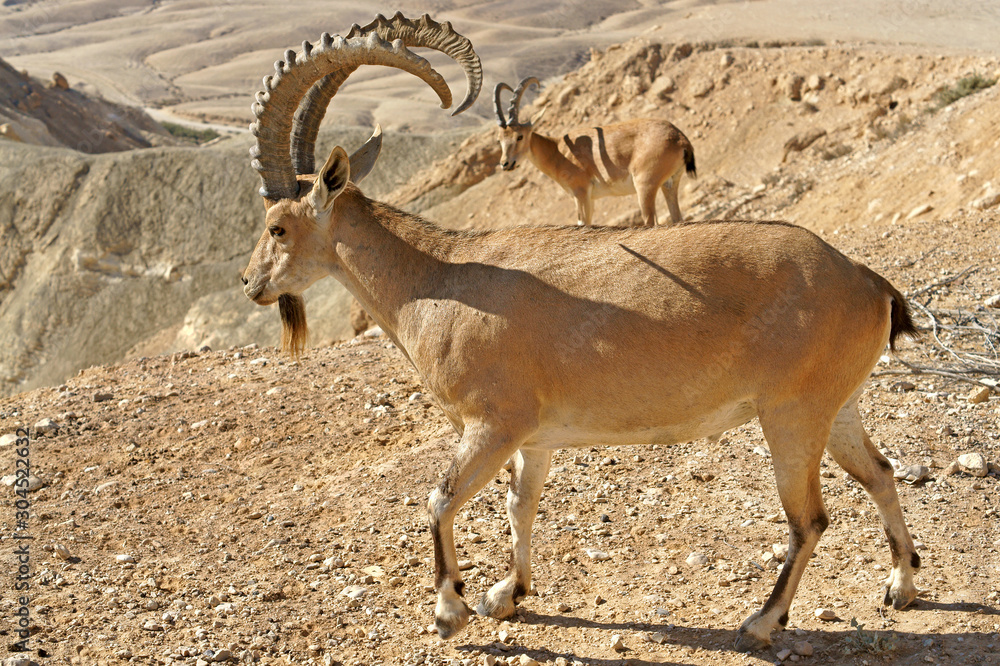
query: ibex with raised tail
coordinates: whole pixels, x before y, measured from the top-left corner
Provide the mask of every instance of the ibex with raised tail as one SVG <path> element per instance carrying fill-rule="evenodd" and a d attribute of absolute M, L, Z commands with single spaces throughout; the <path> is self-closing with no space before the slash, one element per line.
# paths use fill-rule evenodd
<path fill-rule="evenodd" d="M 791 529 L 787 559 L 769 599 L 738 630 L 737 648 L 754 650 L 769 644 L 771 631 L 785 624 L 794 592 L 828 519 L 820 491 L 819 468 L 824 449 L 865 487 L 877 505 L 888 536 L 893 563 L 884 600 L 901 609 L 917 596 L 912 574 L 920 563 L 899 505 L 889 464 L 873 445 L 863 427 L 857 403 L 867 379 L 886 345 L 915 332 L 904 297 L 882 277 L 844 256 L 809 231 L 784 223 L 723 222 L 686 224 L 656 229 L 525 227 L 483 232 L 451 232 L 365 197 L 353 183 L 371 168 L 378 151 L 363 149 L 350 158 L 337 146 L 317 174 L 297 174 L 289 142 L 295 108 L 319 77 L 371 63 L 399 67 L 431 84 L 447 108 L 451 97 L 441 77 L 405 44 L 439 47 L 462 62 L 471 85 L 464 107 L 476 96 L 482 78 L 470 44 L 447 25 L 394 17 L 305 48 L 301 54 L 288 52 L 254 105 L 255 165 L 262 175 L 266 226 L 243 275 L 246 296 L 264 306 L 279 301 L 289 349 L 301 346 L 306 323 L 301 293 L 315 281 L 332 274 L 348 288 L 407 357 L 462 438 L 453 463 L 427 504 L 435 557 L 436 627 L 442 639 L 458 633 L 469 619 L 452 529 L 457 511 L 513 457 L 507 508 L 514 543 L 509 573 L 482 596 L 477 612 L 499 619 L 513 615 L 516 601 L 530 589 L 531 531 L 553 450 L 564 447 L 685 442 L 732 428 L 758 417 L 771 449 L 778 490 Z M 315 95 L 307 98 L 296 117 L 316 120 Z"/>
<path fill-rule="evenodd" d="M 494 88 L 494 103 L 499 127 L 497 135 L 501 148 L 500 166 L 505 171 L 515 169 L 525 157 L 576 199 L 577 224 L 587 226 L 593 221 L 593 199 L 609 196 L 637 195 L 643 226 L 656 226 L 656 196 L 661 190 L 666 200 L 672 223 L 677 224 L 683 220 L 678 201 L 678 190 L 683 172 L 696 177 L 694 151 L 687 137 L 671 123 L 657 119 L 638 119 L 596 127 L 578 128 L 554 139 L 534 131 L 534 126 L 544 109 L 527 123 L 519 120 L 521 98 L 529 86 L 538 83 L 538 78 L 528 77 L 521 81 L 516 90 L 501 82 Z M 500 96 L 504 89 L 513 93 L 506 119 L 501 108 Z"/>

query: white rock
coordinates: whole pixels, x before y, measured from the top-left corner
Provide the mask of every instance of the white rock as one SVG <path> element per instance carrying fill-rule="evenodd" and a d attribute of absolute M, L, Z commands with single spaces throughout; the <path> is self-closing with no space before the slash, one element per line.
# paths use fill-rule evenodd
<path fill-rule="evenodd" d="M 70 560 L 72 556 L 69 550 L 65 545 L 61 544 L 55 544 L 53 547 L 53 552 L 55 556 L 62 560 Z"/>
<path fill-rule="evenodd" d="M 815 617 L 821 620 L 826 621 L 833 621 L 837 619 L 837 616 L 834 610 L 823 608 L 819 608 L 814 611 Z"/>
<path fill-rule="evenodd" d="M 44 418 L 34 424 L 33 428 L 37 434 L 42 435 L 57 431 L 59 427 L 51 418 Z"/>
<path fill-rule="evenodd" d="M 1000 294 L 996 294 L 987 298 L 984 302 L 985 307 L 1000 307 Z M 2 440 L 4 439 L 0 438 L 0 446 L 2 446 Z"/>
<path fill-rule="evenodd" d="M 770 452 L 767 448 L 760 446 L 755 446 L 752 452 L 763 457 L 769 457 L 771 456 Z"/>
<path fill-rule="evenodd" d="M 699 567 L 707 565 L 709 562 L 709 558 L 705 554 L 698 552 L 692 552 L 685 560 L 689 566 Z"/>
<path fill-rule="evenodd" d="M 802 656 L 811 656 L 813 653 L 813 648 L 808 641 L 801 641 L 795 643 L 792 648 L 795 654 Z"/>
<path fill-rule="evenodd" d="M 621 652 L 625 650 L 625 646 L 620 635 L 614 634 L 611 639 L 611 648 L 617 652 Z"/>
<path fill-rule="evenodd" d="M 526 654 L 521 654 L 517 663 L 520 666 L 539 666 L 539 662 L 532 658 Z"/>
<path fill-rule="evenodd" d="M 2 436 L 0 436 L 0 448 L 14 445 L 18 439 L 17 435 L 13 433 L 9 433 Z"/>
<path fill-rule="evenodd" d="M 382 329 L 378 326 L 375 326 L 365 331 L 362 335 L 366 338 L 376 338 L 380 337 L 384 334 Z"/>
<path fill-rule="evenodd" d="M 784 661 L 788 659 L 792 655 L 792 651 L 786 648 L 780 651 L 776 654 L 776 658 L 780 661 Z"/>
<path fill-rule="evenodd" d="M 958 462 L 963 471 L 977 477 L 985 477 L 988 473 L 988 462 L 982 454 L 978 453 L 967 453 L 958 457 Z"/>
<path fill-rule="evenodd" d="M 159 609 L 159 605 L 158 601 L 151 599 L 144 604 L 144 608 L 148 611 L 155 611 Z"/>
<path fill-rule="evenodd" d="M 1000 203 L 1000 191 L 992 192 L 972 202 L 972 207 L 982 210 L 985 210 L 993 207 Z"/>
<path fill-rule="evenodd" d="M 772 544 L 772 552 L 776 560 L 783 562 L 787 559 L 788 545 L 786 544 Z"/>
<path fill-rule="evenodd" d="M 125 564 L 135 563 L 136 562 L 135 558 L 131 555 L 127 554 L 120 554 L 116 556 L 116 560 L 118 563 Z"/>
<path fill-rule="evenodd" d="M 596 549 L 590 548 L 586 548 L 584 552 L 591 559 L 597 561 L 606 561 L 611 559 L 611 555 L 603 551 Z"/>
<path fill-rule="evenodd" d="M 653 632 L 646 635 L 648 641 L 657 644 L 663 644 L 666 639 L 666 635 L 661 632 Z"/>
<path fill-rule="evenodd" d="M 906 219 L 911 219 L 917 217 L 933 210 L 933 206 L 929 204 L 924 204 L 914 208 L 907 214 Z"/>
<path fill-rule="evenodd" d="M 362 586 L 356 585 L 350 585 L 341 592 L 341 595 L 346 596 L 352 599 L 360 599 L 364 597 L 368 594 L 368 589 Z"/>

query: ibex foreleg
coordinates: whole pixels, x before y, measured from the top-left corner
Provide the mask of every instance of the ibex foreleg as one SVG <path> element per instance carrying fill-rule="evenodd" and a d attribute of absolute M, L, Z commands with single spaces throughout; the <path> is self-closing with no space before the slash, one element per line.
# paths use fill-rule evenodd
<path fill-rule="evenodd" d="M 435 556 L 435 586 L 439 595 L 435 611 L 435 624 L 440 638 L 447 639 L 464 628 L 468 621 L 470 610 L 462 596 L 464 585 L 459 571 L 454 540 L 454 519 L 459 509 L 497 473 L 505 462 L 519 447 L 524 439 L 516 439 L 507 432 L 482 424 L 466 424 L 458 452 L 440 486 L 431 492 L 428 504 L 429 518 Z"/>
<path fill-rule="evenodd" d="M 779 496 L 788 520 L 790 533 L 787 557 L 771 594 L 760 610 L 747 618 L 739 629 L 735 645 L 741 651 L 762 649 L 770 644 L 772 630 L 787 625 L 789 608 L 802 575 L 813 551 L 829 521 L 822 499 L 819 478 L 820 461 L 830 433 L 830 420 L 815 414 L 809 414 L 803 405 L 792 403 L 769 412 L 762 410 L 759 415 L 762 428 L 770 447 Z"/>
<path fill-rule="evenodd" d="M 851 401 L 841 411 L 835 421 L 828 446 L 828 450 L 837 463 L 863 486 L 877 506 L 889 542 L 893 569 L 887 580 L 884 603 L 901 610 L 917 597 L 917 589 L 913 580 L 913 573 L 920 565 L 920 559 L 906 525 L 895 488 L 891 464 L 874 446 L 863 427 L 860 414 L 855 401 Z"/>
<path fill-rule="evenodd" d="M 550 467 L 551 451 L 521 450 L 514 455 L 507 501 L 507 511 L 512 530 L 513 547 L 508 575 L 483 595 L 476 610 L 479 615 L 502 619 L 513 616 L 516 601 L 530 590 L 531 578 L 530 558 L 531 554 L 531 533 L 544 483 Z"/>

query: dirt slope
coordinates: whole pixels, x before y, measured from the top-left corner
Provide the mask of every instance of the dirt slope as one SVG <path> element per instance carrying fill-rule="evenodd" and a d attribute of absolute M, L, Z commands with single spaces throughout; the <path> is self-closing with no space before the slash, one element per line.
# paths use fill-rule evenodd
<path fill-rule="evenodd" d="M 678 126 L 694 144 L 700 179 L 682 181 L 681 208 L 692 219 L 751 216 L 786 219 L 814 229 L 831 229 L 844 225 L 888 223 L 926 204 L 935 216 L 951 215 L 999 192 L 1000 87 L 994 86 L 939 110 L 935 94 L 973 73 L 995 78 L 1000 72 L 1000 60 L 991 56 L 935 56 L 905 48 L 841 46 L 725 47 L 715 44 L 660 44 L 638 39 L 603 52 L 593 51 L 588 64 L 560 79 L 546 81 L 541 94 L 527 93 L 522 118 L 546 106 L 538 131 L 556 137 L 569 129 L 640 117 L 664 118 Z M 420 173 L 392 199 L 452 227 L 486 227 L 535 220 L 575 223 L 574 199 L 528 163 L 509 173 L 497 171 L 499 149 L 490 128 L 468 139 L 457 154 Z M 599 199 L 595 205 L 595 224 L 628 223 L 639 214 L 634 196 Z M 660 219 L 668 219 L 662 197 L 657 202 Z"/>
<path fill-rule="evenodd" d="M 150 147 L 154 145 L 175 145 L 175 141 L 163 128 L 139 109 L 115 104 L 99 98 L 93 98 L 69 87 L 68 81 L 59 73 L 53 74 L 52 80 L 46 84 L 23 72 L 19 72 L 0 58 L 0 140 L 50 146 L 62 146 L 86 153 L 103 153 Z"/>
<path fill-rule="evenodd" d="M 443 644 L 425 630 L 433 619 L 432 552 L 424 515 L 424 501 L 448 463 L 457 438 L 398 351 L 383 339 L 362 339 L 309 351 L 300 363 L 290 363 L 270 349 L 248 348 L 148 358 L 87 370 L 63 385 L 0 399 L 0 432 L 51 418 L 59 428 L 31 443 L 31 469 L 46 486 L 32 493 L 32 621 L 35 652 L 61 662 L 187 664 L 229 657 L 245 663 L 400 664 L 587 664 L 771 664 L 780 652 L 806 640 L 814 653 L 797 661 L 808 664 L 994 664 L 1000 661 L 998 466 L 988 477 L 946 476 L 944 468 L 960 454 L 976 452 L 1000 462 L 1000 396 L 977 404 L 969 400 L 970 386 L 933 377 L 876 376 L 861 405 L 874 440 L 890 457 L 931 468 L 931 482 L 896 486 L 924 563 L 916 582 L 924 592 L 912 608 L 898 613 L 879 604 L 890 557 L 874 507 L 862 490 L 829 459 L 823 465 L 824 494 L 833 521 L 805 575 L 787 629 L 766 652 L 747 657 L 731 650 L 736 627 L 768 595 L 778 572 L 767 554 L 787 536 L 758 426 L 736 428 L 720 442 L 631 449 L 590 449 L 557 453 L 535 526 L 534 578 L 537 589 L 510 623 L 477 618 L 457 640 Z M 998 317 L 982 303 L 997 292 L 999 262 L 984 240 L 999 221 L 995 214 L 909 222 L 892 230 L 893 254 L 877 229 L 847 229 L 834 242 L 911 292 L 975 266 L 965 279 L 923 293 L 919 301 L 935 308 L 962 309 L 986 325 Z M 509 546 L 503 501 L 508 474 L 504 471 L 462 510 L 455 527 L 470 601 L 504 574 Z M 900 352 L 910 363 L 939 361 L 942 353 L 928 335 Z M 13 470 L 14 446 L 0 448 L 0 465 Z M 824 623 L 813 616 L 817 608 L 833 609 L 838 620 Z M 0 515 L 4 535 L 14 531 L 12 511 Z M 708 565 L 686 564 L 692 551 L 706 555 Z M 879 374 L 904 370 L 894 361 L 877 367 Z M 611 559 L 595 562 L 585 552 L 601 550 Z M 5 594 L 1 610 L 11 618 L 13 600 Z M 625 651 L 611 649 L 617 634 Z"/>

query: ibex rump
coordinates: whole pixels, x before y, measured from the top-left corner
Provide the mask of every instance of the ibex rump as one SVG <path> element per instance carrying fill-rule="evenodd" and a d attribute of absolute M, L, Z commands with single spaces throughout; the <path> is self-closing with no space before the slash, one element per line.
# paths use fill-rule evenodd
<path fill-rule="evenodd" d="M 514 170 L 525 157 L 576 199 L 578 225 L 590 225 L 593 218 L 593 199 L 636 194 L 643 224 L 648 227 L 656 226 L 656 196 L 662 190 L 673 224 L 683 221 L 678 201 L 678 188 L 684 171 L 694 178 L 696 171 L 693 148 L 685 135 L 668 121 L 657 119 L 638 119 L 596 127 L 577 128 L 556 139 L 535 132 L 533 126 L 540 115 L 528 122 L 521 122 L 518 117 L 521 98 L 529 85 L 539 83 L 535 77 L 529 77 L 521 81 L 514 93 L 505 119 L 499 98 L 503 90 L 512 90 L 507 83 L 498 83 L 494 90 L 494 100 L 499 128 L 497 134 L 501 149 L 501 169 Z"/>
<path fill-rule="evenodd" d="M 714 434 L 758 417 L 771 449 L 779 493 L 791 529 L 788 556 L 771 596 L 738 630 L 737 648 L 756 649 L 769 643 L 772 630 L 784 625 L 796 587 L 828 519 L 820 492 L 819 463 L 825 449 L 868 490 L 877 505 L 888 535 L 893 564 L 885 600 L 900 609 L 916 597 L 912 571 L 920 565 L 899 505 L 889 464 L 865 434 L 856 402 L 885 345 L 914 330 L 904 297 L 878 274 L 848 259 L 807 230 L 783 223 L 714 222 L 653 229 L 547 227 L 475 232 L 448 231 L 364 196 L 351 181 L 352 165 L 344 149 L 336 147 L 318 174 L 295 177 L 286 147 L 261 130 L 259 140 L 267 225 L 244 274 L 246 296 L 263 305 L 278 301 L 293 346 L 305 324 L 300 294 L 314 281 L 331 274 L 349 289 L 409 359 L 462 438 L 454 462 L 428 502 L 435 557 L 436 628 L 444 639 L 464 628 L 471 612 L 464 600 L 452 529 L 457 511 L 514 456 L 507 507 L 514 542 L 509 574 L 484 594 L 477 611 L 497 619 L 511 616 L 517 599 L 529 589 L 531 530 L 553 449 L 602 444 L 668 444 Z M 290 110 L 316 74 L 309 60 L 286 68 L 263 102 Z M 389 44 L 370 39 L 365 57 L 381 63 Z M 341 56 L 354 58 L 362 49 L 348 39 Z M 336 56 L 323 68 L 336 68 Z"/>

